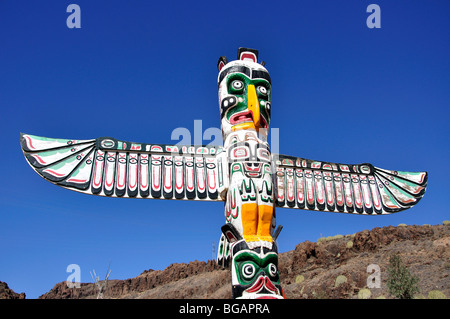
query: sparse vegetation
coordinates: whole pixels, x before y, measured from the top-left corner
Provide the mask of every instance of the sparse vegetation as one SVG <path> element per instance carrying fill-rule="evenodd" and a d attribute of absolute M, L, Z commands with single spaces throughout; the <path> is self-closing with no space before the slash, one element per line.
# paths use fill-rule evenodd
<path fill-rule="evenodd" d="M 335 281 L 335 285 L 333 286 L 337 287 L 342 284 L 347 282 L 347 277 L 343 275 L 339 275 L 339 277 L 338 275 Z"/>
<path fill-rule="evenodd" d="M 298 275 L 297 277 L 296 275 L 295 282 L 296 283 L 300 283 L 304 281 L 305 279 L 303 275 Z"/>
<path fill-rule="evenodd" d="M 312 294 L 314 299 L 328 299 L 328 296 L 326 292 L 327 291 L 321 290 L 317 291 L 313 291 Z"/>
<path fill-rule="evenodd" d="M 428 293 L 428 299 L 446 299 L 446 297 L 444 293 L 438 290 L 433 290 Z"/>
<path fill-rule="evenodd" d="M 349 249 L 353 247 L 353 241 L 349 241 L 346 243 L 346 247 Z"/>
<path fill-rule="evenodd" d="M 338 235 L 324 237 L 320 237 L 317 241 L 318 243 L 323 242 L 325 242 L 332 241 L 332 240 L 344 238 L 344 236 L 340 234 L 336 234 Z"/>
<path fill-rule="evenodd" d="M 392 256 L 389 260 L 388 273 L 387 285 L 390 293 L 397 298 L 402 299 L 412 299 L 419 290 L 417 283 L 418 283 L 419 279 L 411 274 L 408 269 L 404 264 L 400 256 L 397 254 Z"/>
<path fill-rule="evenodd" d="M 444 220 L 442 224 L 447 226 L 450 225 L 450 221 L 448 220 Z"/>
<path fill-rule="evenodd" d="M 361 289 L 360 289 L 358 293 L 358 299 L 369 299 L 371 296 L 371 291 L 369 289 L 365 288 Z"/>

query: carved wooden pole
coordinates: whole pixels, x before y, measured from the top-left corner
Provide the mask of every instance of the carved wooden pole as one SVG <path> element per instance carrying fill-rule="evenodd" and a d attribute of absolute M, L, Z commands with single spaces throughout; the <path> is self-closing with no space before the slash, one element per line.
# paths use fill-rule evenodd
<path fill-rule="evenodd" d="M 135 143 L 122 141 L 109 137 L 86 140 L 56 139 L 24 134 L 20 136 L 21 147 L 30 166 L 45 179 L 59 186 L 76 191 L 100 196 L 225 202 L 225 221 L 218 249 L 218 263 L 231 267 L 233 298 L 284 298 L 278 271 L 278 254 L 276 240 L 281 228 L 276 228 L 275 207 L 319 211 L 371 215 L 382 215 L 407 209 L 418 203 L 424 195 L 427 184 L 427 173 L 386 170 L 367 164 L 339 164 L 271 153 L 267 141 L 271 111 L 271 79 L 263 62 L 258 63 L 258 51 L 240 47 L 237 60 L 229 62 L 221 56 L 218 63 L 218 84 L 221 124 L 224 146 L 178 145 Z"/>

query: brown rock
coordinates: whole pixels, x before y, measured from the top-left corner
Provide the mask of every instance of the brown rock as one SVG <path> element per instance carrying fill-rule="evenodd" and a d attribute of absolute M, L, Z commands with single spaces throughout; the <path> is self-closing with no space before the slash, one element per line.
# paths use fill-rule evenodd
<path fill-rule="evenodd" d="M 20 294 L 15 292 L 11 289 L 9 287 L 7 284 L 7 283 L 0 281 L 0 299 L 24 299 L 26 298 L 26 294 L 24 293 L 20 293 Z"/>
<path fill-rule="evenodd" d="M 380 296 L 391 298 L 386 285 L 389 257 L 395 253 L 399 253 L 412 274 L 419 277 L 420 293 L 426 296 L 429 291 L 438 289 L 450 297 L 450 227 L 437 225 L 433 226 L 408 226 L 396 227 L 390 226 L 357 232 L 354 237 L 348 235 L 318 243 L 306 241 L 297 245 L 294 250 L 279 254 L 279 270 L 283 289 L 287 298 L 318 298 L 349 299 L 356 298 L 359 290 L 366 287 L 368 275 L 366 267 L 374 263 L 381 268 L 381 288 L 371 288 L 371 299 Z M 199 261 L 173 264 L 162 270 L 146 270 L 137 277 L 123 280 L 110 280 L 104 294 L 104 298 L 144 299 L 157 298 L 168 298 L 175 299 L 192 298 L 227 299 L 231 298 L 231 278 L 229 269 L 223 269 L 211 260 L 207 262 Z M 39 298 L 97 298 L 97 289 L 94 283 L 83 283 L 80 288 L 69 289 L 64 282 L 58 284 L 50 291 Z M 347 281 L 335 287 L 336 278 L 340 275 L 346 276 Z M 295 277 L 302 275 L 305 280 L 296 282 Z M 353 241 L 353 245 L 347 246 L 348 241 Z"/>

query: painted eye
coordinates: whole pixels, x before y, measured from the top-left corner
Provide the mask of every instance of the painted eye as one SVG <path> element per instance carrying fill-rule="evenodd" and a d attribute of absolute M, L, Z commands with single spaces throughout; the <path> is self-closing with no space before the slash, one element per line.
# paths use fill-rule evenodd
<path fill-rule="evenodd" d="M 268 267 L 268 271 L 270 275 L 270 276 L 274 277 L 277 276 L 277 268 L 275 264 L 271 263 L 271 265 L 270 263 Z"/>
<path fill-rule="evenodd" d="M 255 273 L 255 266 L 253 264 L 247 263 L 249 264 L 245 264 L 242 268 L 242 273 L 244 277 L 244 278 L 249 279 L 253 277 Z"/>
<path fill-rule="evenodd" d="M 259 86 L 258 89 L 259 92 L 264 95 L 267 95 L 267 91 L 268 92 L 266 87 L 262 86 Z"/>
<path fill-rule="evenodd" d="M 238 80 L 234 80 L 231 84 L 232 88 L 236 90 L 242 90 L 244 86 L 244 83 L 242 81 Z"/>

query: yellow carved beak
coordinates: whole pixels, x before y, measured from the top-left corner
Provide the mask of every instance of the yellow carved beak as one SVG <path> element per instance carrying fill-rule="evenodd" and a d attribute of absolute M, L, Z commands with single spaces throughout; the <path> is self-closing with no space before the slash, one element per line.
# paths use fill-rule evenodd
<path fill-rule="evenodd" d="M 232 131 L 234 131 L 252 129 L 258 130 L 260 127 L 260 107 L 255 87 L 254 85 L 248 85 L 247 90 L 247 104 L 248 110 L 252 112 L 253 120 L 253 122 L 247 122 L 239 124 L 237 124 L 232 127 Z"/>
<path fill-rule="evenodd" d="M 253 121 L 256 129 L 260 128 L 260 107 L 255 87 L 254 85 L 248 85 L 247 90 L 247 98 L 248 108 L 253 114 Z"/>

